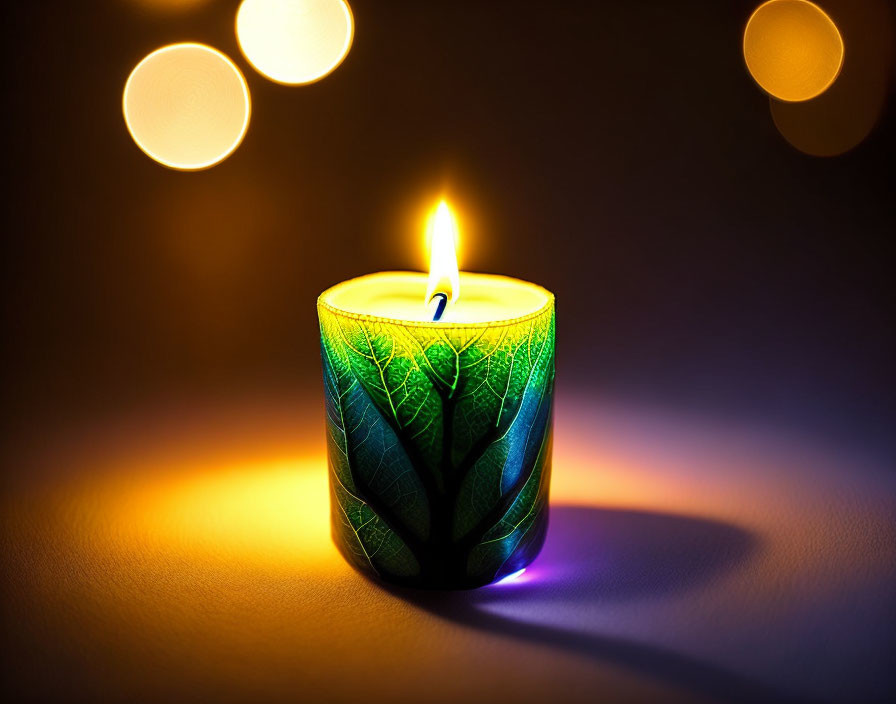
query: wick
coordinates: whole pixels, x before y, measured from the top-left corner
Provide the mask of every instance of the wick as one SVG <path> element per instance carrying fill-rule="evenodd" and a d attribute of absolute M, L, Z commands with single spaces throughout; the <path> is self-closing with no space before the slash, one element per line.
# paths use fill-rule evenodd
<path fill-rule="evenodd" d="M 436 308 L 433 317 L 433 322 L 439 322 L 446 308 L 448 300 L 447 294 L 440 292 L 434 294 L 430 300 L 430 303 L 437 300 Z"/>

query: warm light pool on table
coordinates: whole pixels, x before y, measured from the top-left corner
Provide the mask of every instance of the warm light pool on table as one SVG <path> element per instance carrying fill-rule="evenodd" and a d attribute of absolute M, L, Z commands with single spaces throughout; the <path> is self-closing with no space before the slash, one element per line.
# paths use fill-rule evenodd
<path fill-rule="evenodd" d="M 6 538 L 23 549 L 7 555 L 9 638 L 67 673 L 68 691 L 85 694 L 85 682 L 104 681 L 110 699 L 129 700 L 135 691 L 157 692 L 160 701 L 187 690 L 209 700 L 279 698 L 319 682 L 335 701 L 361 701 L 437 685 L 443 700 L 465 701 L 493 680 L 516 702 L 544 701 L 560 679 L 581 682 L 583 704 L 596 689 L 639 694 L 642 700 L 664 700 L 677 691 L 666 683 L 700 684 L 691 667 L 659 668 L 675 653 L 699 660 L 704 674 L 715 666 L 813 699 L 866 693 L 885 673 L 879 647 L 892 599 L 880 589 L 893 574 L 892 475 L 860 453 L 845 453 L 782 434 L 764 437 L 744 426 L 597 400 L 574 388 L 559 392 L 551 529 L 542 555 L 518 579 L 456 596 L 471 615 L 461 626 L 450 607 L 439 617 L 359 576 L 340 558 L 330 539 L 326 462 L 318 390 L 292 394 L 280 391 L 204 404 L 195 401 L 117 415 L 106 422 L 83 421 L 64 431 L 48 422 L 30 449 L 9 448 L 18 468 L 2 497 Z M 732 535 L 756 536 L 753 547 L 730 556 Z M 644 654 L 631 662 L 613 661 L 613 652 Z M 121 678 L 108 679 L 109 662 L 119 663 Z M 593 651 L 566 647 L 593 638 Z M 492 634 L 497 618 L 512 631 Z M 551 629 L 551 642 L 528 642 Z M 396 660 L 415 663 L 413 668 L 389 668 Z M 354 677 L 335 675 L 348 662 Z M 49 683 L 34 682 L 38 695 Z"/>

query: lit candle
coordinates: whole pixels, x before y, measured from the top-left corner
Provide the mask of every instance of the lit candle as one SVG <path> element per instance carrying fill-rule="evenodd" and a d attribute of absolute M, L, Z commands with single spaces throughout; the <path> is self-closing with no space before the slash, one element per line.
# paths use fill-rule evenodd
<path fill-rule="evenodd" d="M 466 588 L 484 585 L 520 571 L 534 559 L 543 544 L 547 525 L 554 359 L 554 295 L 537 285 L 507 277 L 458 271 L 456 253 L 457 225 L 449 207 L 443 201 L 429 220 L 430 273 L 390 272 L 372 274 L 338 284 L 324 292 L 318 300 L 327 409 L 328 447 L 333 537 L 348 562 L 389 582 L 436 588 Z"/>

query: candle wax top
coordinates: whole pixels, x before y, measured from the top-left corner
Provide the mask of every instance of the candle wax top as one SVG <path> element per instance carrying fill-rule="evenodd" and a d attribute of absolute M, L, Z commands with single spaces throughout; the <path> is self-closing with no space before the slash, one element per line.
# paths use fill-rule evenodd
<path fill-rule="evenodd" d="M 319 304 L 339 314 L 397 322 L 427 323 L 436 326 L 481 325 L 513 322 L 536 315 L 553 305 L 554 295 L 544 288 L 528 282 L 504 276 L 464 272 L 460 272 L 460 295 L 454 303 L 449 303 L 440 322 L 432 322 L 432 309 L 425 303 L 428 275 L 418 272 L 380 272 L 345 281 L 327 290 L 320 296 Z"/>

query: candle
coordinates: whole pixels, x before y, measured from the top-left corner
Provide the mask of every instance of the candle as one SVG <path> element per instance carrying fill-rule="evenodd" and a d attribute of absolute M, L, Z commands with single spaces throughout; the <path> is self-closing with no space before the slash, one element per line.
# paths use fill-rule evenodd
<path fill-rule="evenodd" d="M 415 272 L 380 272 L 340 283 L 321 294 L 318 303 L 327 412 L 328 449 L 333 539 L 349 563 L 388 582 L 431 588 L 471 588 L 497 581 L 526 567 L 536 556 L 545 538 L 550 467 L 555 318 L 553 294 L 537 285 L 507 277 L 458 271 L 455 250 L 456 224 L 444 202 L 429 221 L 432 255 L 429 275 Z"/>

